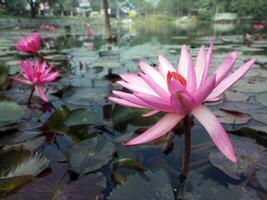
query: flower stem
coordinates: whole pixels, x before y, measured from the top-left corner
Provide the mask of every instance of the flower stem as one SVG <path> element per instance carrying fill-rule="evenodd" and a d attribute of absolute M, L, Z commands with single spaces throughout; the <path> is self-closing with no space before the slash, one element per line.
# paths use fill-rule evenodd
<path fill-rule="evenodd" d="M 32 87 L 29 98 L 28 99 L 27 104 L 30 105 L 31 101 L 34 91 L 34 87 Z"/>
<path fill-rule="evenodd" d="M 191 143 L 191 133 L 190 122 L 190 118 L 191 117 L 187 116 L 183 119 L 184 131 L 184 149 L 183 166 L 182 171 L 180 175 L 180 182 L 184 182 L 189 172 L 190 161 Z"/>

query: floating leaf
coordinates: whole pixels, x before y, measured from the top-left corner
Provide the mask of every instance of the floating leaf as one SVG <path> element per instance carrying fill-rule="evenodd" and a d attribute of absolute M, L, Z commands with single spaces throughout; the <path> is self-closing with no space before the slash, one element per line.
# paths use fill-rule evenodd
<path fill-rule="evenodd" d="M 239 161 L 235 164 L 232 163 L 221 154 L 217 149 L 210 152 L 209 157 L 210 162 L 217 168 L 219 169 L 232 178 L 240 180 L 242 176 L 243 176 L 247 177 L 252 175 L 256 170 L 263 168 L 267 168 L 267 162 L 266 158 L 267 156 L 267 152 L 265 148 L 255 143 L 254 141 L 250 140 L 232 139 L 232 141 L 237 157 L 237 161 Z"/>
<path fill-rule="evenodd" d="M 16 123 L 23 117 L 24 113 L 24 109 L 16 103 L 15 102 L 7 101 L 0 101 L 0 126 L 4 126 L 9 125 L 15 123 Z"/>
<path fill-rule="evenodd" d="M 260 199 L 257 194 L 257 193 L 253 188 L 249 188 L 238 185 L 228 185 L 228 187 L 233 193 L 236 197 L 236 199 L 241 200 L 260 200 Z"/>
<path fill-rule="evenodd" d="M 3 150 L 0 151 L 0 178 L 8 178 L 17 176 L 21 176 L 30 175 L 35 176 L 39 174 L 41 172 L 48 167 L 49 162 L 46 157 L 38 153 L 33 153 L 33 152 L 22 147 L 11 147 L 11 148 Z"/>
<path fill-rule="evenodd" d="M 122 186 L 118 186 L 115 189 L 108 198 L 110 200 L 133 200 L 140 199 L 141 196 L 143 200 L 173 200 L 175 199 L 173 191 L 171 185 L 170 185 L 168 176 L 165 172 L 161 171 L 151 172 L 152 171 L 148 171 L 143 174 L 147 177 L 142 177 L 141 175 L 137 174 L 128 177 L 124 184 L 120 185 Z"/>
<path fill-rule="evenodd" d="M 160 116 L 158 115 L 156 115 L 152 117 L 142 117 L 142 113 L 143 114 L 149 111 L 145 110 L 139 109 L 133 109 L 124 107 L 117 105 L 115 105 L 112 111 L 112 120 L 115 126 L 122 126 L 130 124 L 137 126 L 147 126 L 152 124 L 159 120 Z"/>
<path fill-rule="evenodd" d="M 67 174 L 67 167 L 61 164 L 58 164 L 52 169 L 53 173 L 43 178 L 38 179 L 31 184 L 24 187 L 18 193 L 7 198 L 9 200 L 18 200 L 16 199 L 25 200 L 58 200 L 62 199 L 79 200 L 95 200 L 100 193 L 105 189 L 106 185 L 106 180 L 104 176 L 100 173 L 92 174 L 85 176 L 76 181 L 71 182 Z"/>
<path fill-rule="evenodd" d="M 260 103 L 265 106 L 267 106 L 267 93 L 260 93 L 262 94 L 257 94 L 256 97 L 256 101 Z"/>
<path fill-rule="evenodd" d="M 258 182 L 265 191 L 267 191 L 267 170 L 265 169 L 261 169 L 263 170 L 257 171 L 256 176 Z"/>
<path fill-rule="evenodd" d="M 14 177 L 5 179 L 1 179 L 0 182 L 0 198 L 6 197 L 8 195 L 19 189 L 26 184 L 32 181 L 36 177 L 32 176 L 20 176 L 18 177 Z"/>
<path fill-rule="evenodd" d="M 70 111 L 66 106 L 62 106 L 52 114 L 48 120 L 48 128 L 52 131 L 56 132 L 60 132 L 60 133 L 64 132 L 68 129 L 64 123 L 65 119 L 66 119 L 70 112 Z"/>
<path fill-rule="evenodd" d="M 131 159 L 127 158 L 122 158 L 113 162 L 113 167 L 114 169 L 121 168 L 130 168 L 140 171 L 145 171 L 146 169 L 145 167 L 136 160 Z"/>
<path fill-rule="evenodd" d="M 71 111 L 66 119 L 64 123 L 68 126 L 72 126 L 85 125 L 91 124 L 93 119 L 92 118 L 92 114 L 89 110 L 80 108 L 82 109 L 76 109 Z"/>
<path fill-rule="evenodd" d="M 227 102 L 223 103 L 218 106 L 221 109 L 236 112 L 245 113 L 243 114 L 248 114 L 254 119 L 265 124 L 267 124 L 267 113 L 266 108 L 260 105 L 251 103 L 241 102 Z"/>
<path fill-rule="evenodd" d="M 183 189 L 182 189 L 178 195 L 178 199 L 195 200 L 226 200 L 224 199 L 231 200 L 258 200 L 256 197 L 254 189 L 248 190 L 244 187 L 232 185 L 228 186 L 228 188 L 209 178 L 207 178 L 199 173 L 191 172 L 187 180 L 186 188 L 185 193 Z"/>
<path fill-rule="evenodd" d="M 70 167 L 70 170 L 75 172 L 79 174 L 85 174 L 99 169 L 103 166 L 107 164 L 112 158 L 115 151 L 115 145 L 104 137 L 105 136 L 98 136 L 70 146 L 67 152 L 67 156 Z"/>
<path fill-rule="evenodd" d="M 180 198 L 178 199 L 195 200 L 215 200 L 213 199 L 220 200 L 226 200 L 224 199 L 230 200 L 234 200 L 235 198 L 233 194 L 225 187 L 219 184 L 211 179 L 207 179 L 202 175 L 198 173 L 192 172 L 191 172 L 187 180 L 187 184 L 186 193 L 185 191 L 184 193 L 183 188 L 178 196 Z"/>
<path fill-rule="evenodd" d="M 251 118 L 248 114 L 240 113 L 242 112 L 233 111 L 222 109 L 214 111 L 214 112 L 218 118 L 219 118 L 220 122 L 227 124 L 244 124 L 248 123 Z"/>

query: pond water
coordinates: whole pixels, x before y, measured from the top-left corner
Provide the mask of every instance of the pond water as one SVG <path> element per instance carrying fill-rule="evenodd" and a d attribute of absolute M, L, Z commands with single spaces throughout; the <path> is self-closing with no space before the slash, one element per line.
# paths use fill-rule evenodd
<path fill-rule="evenodd" d="M 88 39 L 83 24 L 60 25 L 56 32 L 41 31 L 43 42 L 42 53 L 48 62 L 60 71 L 61 79 L 53 84 L 48 92 L 50 103 L 44 103 L 35 95 L 29 109 L 27 105 L 27 99 L 31 88 L 6 79 L 8 75 L 14 75 L 20 73 L 19 64 L 20 60 L 31 56 L 16 52 L 13 46 L 18 39 L 39 28 L 37 27 L 0 27 L 0 73 L 1 101 L 12 101 L 20 105 L 9 105 L 11 110 L 4 110 L 5 104 L 1 105 L 3 110 L 0 114 L 0 191 L 0 197 L 4 199 L 113 199 L 147 199 L 194 199 L 199 200 L 226 199 L 267 199 L 267 150 L 267 33 L 267 29 L 255 31 L 250 23 L 213 25 L 212 24 L 182 25 L 176 26 L 168 24 L 142 25 L 124 25 L 113 29 L 117 39 L 116 43 L 110 44 L 106 43 L 102 25 L 93 24 L 95 39 Z M 144 60 L 153 66 L 158 64 L 158 55 L 163 54 L 176 67 L 179 58 L 181 46 L 187 43 L 195 61 L 200 46 L 204 44 L 208 47 L 211 36 L 215 38 L 215 49 L 211 71 L 215 69 L 230 52 L 236 50 L 240 54 L 234 68 L 236 69 L 249 59 L 256 58 L 257 62 L 244 78 L 223 95 L 222 101 L 207 106 L 216 114 L 229 134 L 237 151 L 238 159 L 237 165 L 233 165 L 218 153 L 205 130 L 196 120 L 192 127 L 192 149 L 190 175 L 185 185 L 180 185 L 178 177 L 182 166 L 183 146 L 183 133 L 178 126 L 174 131 L 173 145 L 168 144 L 171 134 L 150 144 L 124 148 L 122 144 L 154 123 L 160 118 L 161 114 L 147 118 L 140 117 L 146 111 L 127 108 L 112 104 L 107 98 L 114 89 L 121 89 L 116 81 L 120 79 L 118 74 L 125 72 L 138 72 L 138 61 Z M 253 40 L 244 40 L 245 33 L 251 33 Z M 14 113 L 11 117 L 5 113 Z"/>

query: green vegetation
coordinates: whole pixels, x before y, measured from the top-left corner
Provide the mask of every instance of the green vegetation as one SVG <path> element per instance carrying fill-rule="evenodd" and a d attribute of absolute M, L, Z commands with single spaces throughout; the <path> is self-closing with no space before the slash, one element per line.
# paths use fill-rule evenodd
<path fill-rule="evenodd" d="M 233 12 L 237 13 L 240 17 L 245 18 L 250 18 L 259 19 L 266 18 L 267 6 L 267 0 L 227 0 L 223 1 L 217 0 L 162 0 L 155 1 L 147 0 L 129 0 L 129 3 L 133 4 L 138 13 L 142 16 L 154 14 L 155 15 L 162 14 L 173 17 L 182 16 L 195 15 L 203 19 L 209 19 L 214 16 L 215 12 Z M 62 11 L 66 13 L 75 12 L 75 7 L 79 5 L 77 0 L 49 0 L 50 6 L 53 11 L 54 15 L 60 15 Z M 10 0 L 6 2 L 8 11 L 18 14 L 23 14 L 25 6 L 25 0 Z M 91 6 L 94 11 L 100 11 L 102 4 L 102 0 L 91 0 Z M 119 4 L 125 0 L 109 0 L 109 5 L 111 9 L 117 10 Z"/>

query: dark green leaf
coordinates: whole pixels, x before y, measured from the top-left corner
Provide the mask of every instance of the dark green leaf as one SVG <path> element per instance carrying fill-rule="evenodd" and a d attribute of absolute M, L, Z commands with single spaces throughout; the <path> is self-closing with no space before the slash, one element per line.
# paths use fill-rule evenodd
<path fill-rule="evenodd" d="M 128 177 L 124 184 L 120 185 L 122 186 L 118 186 L 115 189 L 108 198 L 110 200 L 135 200 L 140 199 L 141 196 L 143 200 L 173 200 L 175 199 L 173 191 L 168 178 L 167 174 L 162 171 L 153 172 L 149 171 L 145 173 L 145 177 L 140 176 L 142 175 L 137 174 Z"/>
<path fill-rule="evenodd" d="M 7 101 L 0 101 L 0 126 L 6 126 L 11 124 L 16 123 L 23 117 L 24 113 L 24 109 L 16 103 L 15 102 Z"/>
<path fill-rule="evenodd" d="M 46 157 L 38 153 L 33 153 L 33 152 L 22 147 L 13 147 L 0 151 L 0 178 L 8 178 L 17 176 L 21 176 L 30 175 L 35 176 L 39 174 L 41 172 L 48 167 L 49 163 L 49 162 Z"/>
<path fill-rule="evenodd" d="M 113 167 L 114 169 L 121 168 L 130 168 L 140 171 L 145 171 L 146 169 L 145 167 L 136 160 L 131 159 L 127 158 L 122 158 L 118 160 L 117 159 L 114 163 L 113 161 Z"/>
<path fill-rule="evenodd" d="M 86 109 L 82 109 L 82 108 L 80 109 L 76 109 L 71 111 L 66 119 L 64 123 L 68 126 L 72 126 L 87 125 L 92 123 L 92 115 L 90 111 Z"/>
<path fill-rule="evenodd" d="M 67 152 L 67 156 L 70 167 L 70 170 L 75 172 L 79 174 L 85 174 L 99 169 L 103 166 L 107 164 L 112 158 L 115 151 L 115 145 L 104 137 L 105 136 L 99 136 L 84 141 L 70 146 Z"/>
<path fill-rule="evenodd" d="M 70 112 L 70 111 L 66 106 L 62 106 L 62 107 L 55 111 L 51 116 L 48 121 L 48 127 L 51 131 L 63 133 L 68 129 L 64 123 L 65 120 L 68 116 Z"/>

